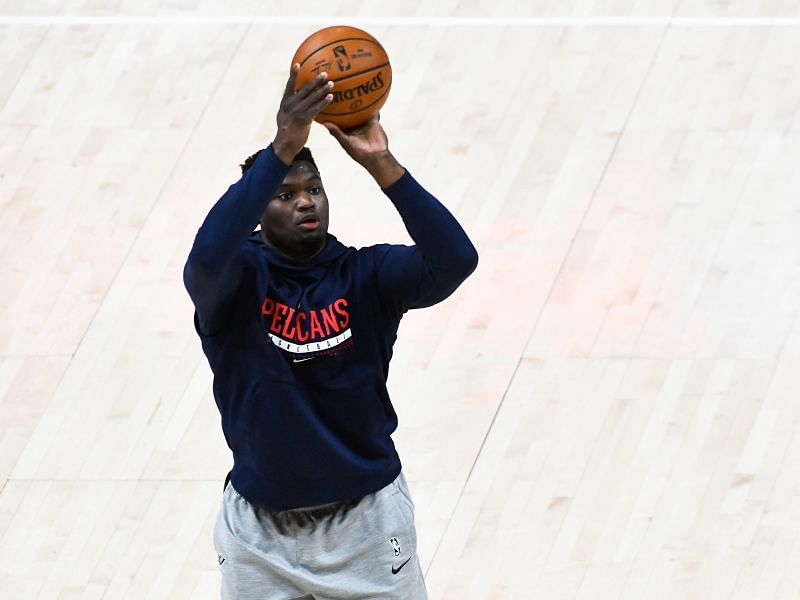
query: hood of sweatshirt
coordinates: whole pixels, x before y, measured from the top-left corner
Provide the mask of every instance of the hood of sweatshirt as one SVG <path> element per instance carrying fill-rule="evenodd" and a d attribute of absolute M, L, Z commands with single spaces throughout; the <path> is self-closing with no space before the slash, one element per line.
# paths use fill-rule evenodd
<path fill-rule="evenodd" d="M 297 310 L 324 308 L 339 298 L 342 292 L 342 283 L 339 277 L 340 269 L 337 265 L 347 255 L 355 250 L 344 245 L 331 234 L 327 234 L 325 246 L 317 255 L 305 262 L 297 262 L 276 249 L 266 245 L 262 239 L 260 230 L 256 230 L 249 238 L 249 242 L 257 254 L 257 261 L 265 260 L 269 275 L 265 287 L 261 289 L 262 296 L 261 301 L 268 299 L 276 303 L 282 303 Z"/>
<path fill-rule="evenodd" d="M 347 254 L 350 249 L 343 244 L 334 236 L 330 233 L 326 234 L 326 241 L 322 250 L 312 258 L 307 261 L 301 262 L 295 261 L 278 250 L 265 244 L 262 238 L 260 228 L 250 236 L 249 241 L 257 245 L 269 264 L 270 272 L 279 272 L 288 276 L 295 278 L 310 274 L 321 268 L 325 268 Z"/>

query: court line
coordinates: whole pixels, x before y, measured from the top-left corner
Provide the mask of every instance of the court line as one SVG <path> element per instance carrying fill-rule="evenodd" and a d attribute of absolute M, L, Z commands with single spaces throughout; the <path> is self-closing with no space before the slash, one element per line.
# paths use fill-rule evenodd
<path fill-rule="evenodd" d="M 538 328 L 545 309 L 549 305 L 557 283 L 560 279 L 573 250 L 578 233 L 581 231 L 615 155 L 621 139 L 626 132 L 628 124 L 660 53 L 670 27 L 666 27 L 663 32 L 648 65 L 607 158 L 594 187 L 591 195 L 560 264 L 528 335 L 522 351 L 495 411 L 478 450 L 437 545 L 424 574 L 426 581 L 430 576 L 440 549 L 447 536 L 464 494 L 471 481 L 472 475 L 482 457 L 484 449 L 490 436 L 494 434 L 493 429 L 498 416 L 503 409 L 510 390 L 515 383 L 521 365 L 526 359 L 525 353 L 529 346 L 534 334 Z M 627 368 L 620 378 L 620 387 L 627 374 Z M 585 464 L 578 485 L 582 482 L 586 468 Z M 593 348 L 599 334 L 599 330 L 592 343 Z M 597 436 L 592 445 L 592 451 L 597 444 Z M 582 587 L 584 579 L 582 576 L 578 590 Z M 545 462 L 550 459 L 549 452 Z M 626 576 L 624 585 L 628 585 Z"/>
<path fill-rule="evenodd" d="M 549 27 L 660 26 L 683 27 L 800 27 L 800 16 L 766 17 L 702 17 L 640 16 L 602 16 L 586 17 L 574 16 L 528 17 L 389 16 L 332 16 L 328 17 L 306 16 L 210 15 L 160 15 L 152 16 L 122 15 L 44 15 L 0 15 L 0 25 L 31 25 L 36 26 L 67 25 L 305 25 L 331 25 L 335 24 L 368 25 L 451 27 Z"/>

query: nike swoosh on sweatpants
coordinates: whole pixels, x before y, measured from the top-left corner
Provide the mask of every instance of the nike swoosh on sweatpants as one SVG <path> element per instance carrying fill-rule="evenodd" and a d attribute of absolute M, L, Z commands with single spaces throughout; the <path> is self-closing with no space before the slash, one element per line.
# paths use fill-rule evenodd
<path fill-rule="evenodd" d="M 411 560 L 410 556 L 406 561 L 396 568 L 392 565 L 392 574 L 396 574 Z"/>

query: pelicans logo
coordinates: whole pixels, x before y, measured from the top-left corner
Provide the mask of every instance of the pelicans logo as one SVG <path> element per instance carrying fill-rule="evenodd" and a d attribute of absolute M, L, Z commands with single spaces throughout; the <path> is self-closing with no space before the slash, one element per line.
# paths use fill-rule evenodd
<path fill-rule="evenodd" d="M 340 346 L 351 339 L 349 306 L 346 298 L 339 298 L 324 308 L 307 310 L 300 310 L 266 297 L 262 302 L 261 313 L 269 336 L 273 343 L 283 350 L 294 355 L 308 354 L 326 351 Z"/>

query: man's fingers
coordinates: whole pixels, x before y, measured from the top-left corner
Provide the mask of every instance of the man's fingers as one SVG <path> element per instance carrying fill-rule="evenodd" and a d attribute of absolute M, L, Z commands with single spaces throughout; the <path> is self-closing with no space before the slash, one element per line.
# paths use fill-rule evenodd
<path fill-rule="evenodd" d="M 297 74 L 299 71 L 300 67 L 299 63 L 296 63 L 291 66 L 290 70 L 290 74 L 284 92 L 284 96 L 290 95 L 294 93 L 296 78 Z"/>
<path fill-rule="evenodd" d="M 312 120 L 321 110 L 333 100 L 333 94 L 328 94 L 310 106 L 302 113 L 302 118 Z"/>
<path fill-rule="evenodd" d="M 294 63 L 290 70 L 290 74 L 285 87 L 284 94 L 284 98 L 288 100 L 295 97 L 302 99 L 318 86 L 323 85 L 327 79 L 327 72 L 322 72 L 307 82 L 299 90 L 295 90 L 297 78 L 300 68 L 299 63 Z"/>
<path fill-rule="evenodd" d="M 368 130 L 372 127 L 379 122 L 379 117 L 377 113 L 371 117 L 363 123 L 354 127 L 347 129 L 348 133 L 355 134 L 361 134 Z"/>
<path fill-rule="evenodd" d="M 345 135 L 341 129 L 335 124 L 331 122 L 326 122 L 322 124 L 328 129 L 330 134 L 340 142 L 344 139 Z"/>
<path fill-rule="evenodd" d="M 321 98 L 330 93 L 334 86 L 334 82 L 327 82 L 325 85 L 321 86 L 313 91 L 304 98 L 298 101 L 294 108 L 298 111 L 304 112 L 306 111 Z"/>
<path fill-rule="evenodd" d="M 282 109 L 288 113 L 296 113 L 305 111 L 310 104 L 314 102 L 321 96 L 328 93 L 331 87 L 326 87 L 327 83 L 327 73 L 322 73 L 312 79 L 296 91 L 287 92 L 282 101 Z"/>
<path fill-rule="evenodd" d="M 327 72 L 322 72 L 307 82 L 296 92 L 296 96 L 301 99 L 305 98 L 307 96 L 316 88 L 324 85 L 327 81 Z"/>

